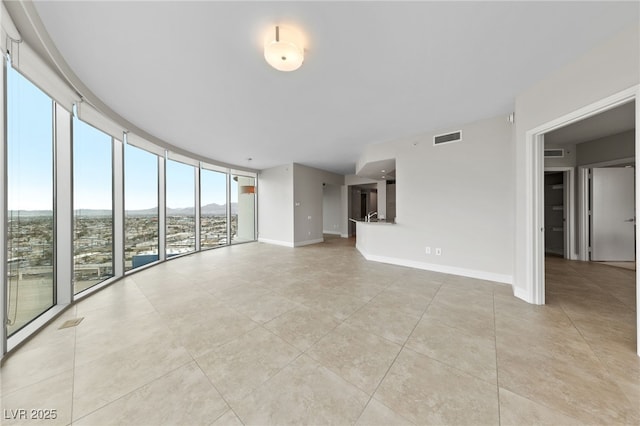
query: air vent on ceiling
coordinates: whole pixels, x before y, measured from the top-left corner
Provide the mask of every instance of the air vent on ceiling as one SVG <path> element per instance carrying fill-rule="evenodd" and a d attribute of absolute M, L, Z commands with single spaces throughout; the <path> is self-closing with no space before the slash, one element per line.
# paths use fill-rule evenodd
<path fill-rule="evenodd" d="M 564 149 L 545 149 L 544 152 L 544 158 L 560 158 L 564 157 Z"/>
<path fill-rule="evenodd" d="M 434 145 L 439 145 L 449 143 L 457 142 L 461 141 L 462 137 L 462 133 L 461 131 L 457 131 L 455 132 L 439 135 L 434 136 Z"/>

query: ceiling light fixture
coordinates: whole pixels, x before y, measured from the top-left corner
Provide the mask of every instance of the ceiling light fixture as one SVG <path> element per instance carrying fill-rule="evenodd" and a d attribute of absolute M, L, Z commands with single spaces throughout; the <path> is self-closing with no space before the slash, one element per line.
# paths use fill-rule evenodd
<path fill-rule="evenodd" d="M 265 40 L 264 49 L 264 56 L 266 61 L 277 70 L 286 72 L 298 69 L 302 64 L 304 60 L 304 48 L 302 44 L 302 37 L 297 31 L 286 27 L 276 26 L 274 31 L 270 32 Z"/>

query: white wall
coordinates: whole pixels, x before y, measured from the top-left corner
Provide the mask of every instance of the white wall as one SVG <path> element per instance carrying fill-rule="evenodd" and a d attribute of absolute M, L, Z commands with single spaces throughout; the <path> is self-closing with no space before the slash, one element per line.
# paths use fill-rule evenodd
<path fill-rule="evenodd" d="M 322 170 L 309 167 L 298 164 L 293 164 L 293 191 L 294 211 L 293 224 L 294 222 L 293 235 L 293 241 L 296 246 L 315 243 L 323 241 L 323 183 L 338 185 L 344 185 L 344 176 Z"/>
<path fill-rule="evenodd" d="M 258 219 L 259 241 L 293 246 L 294 242 L 293 223 L 293 164 L 262 170 L 259 174 L 258 201 Z"/>
<path fill-rule="evenodd" d="M 465 138 L 462 142 L 436 146 L 432 144 L 433 135 L 443 133 L 439 131 L 422 135 L 407 140 L 387 143 L 375 149 L 386 158 L 392 151 L 396 160 L 396 225 L 369 225 L 365 253 L 368 257 L 418 267 L 507 282 L 511 282 L 513 271 L 513 187 L 511 157 L 512 126 L 505 115 L 461 126 L 455 126 L 455 130 L 462 129 Z M 432 255 L 425 255 L 425 246 L 432 247 Z M 435 256 L 435 247 L 442 249 L 442 256 Z M 368 161 L 375 160 L 370 151 L 367 155 Z"/>
<path fill-rule="evenodd" d="M 526 138 L 526 132 L 560 117 L 638 84 L 639 80 L 639 28 L 635 26 L 619 34 L 608 41 L 594 48 L 575 61 L 569 64 L 520 94 L 516 99 L 516 145 L 514 162 L 515 166 L 516 190 L 515 215 L 516 219 L 515 238 L 515 269 L 514 292 L 518 297 L 527 298 L 528 269 L 527 271 L 528 250 L 526 218 L 531 214 L 533 208 L 526 195 L 528 190 L 526 152 L 531 149 Z"/>
<path fill-rule="evenodd" d="M 341 185 L 326 184 L 323 188 L 323 203 L 322 207 L 323 223 L 323 233 L 328 234 L 342 234 L 342 223 L 343 219 L 342 204 L 342 196 Z"/>
<path fill-rule="evenodd" d="M 635 157 L 635 130 L 624 132 L 606 137 L 578 144 L 577 147 L 577 165 L 584 165 L 608 161 Z"/>

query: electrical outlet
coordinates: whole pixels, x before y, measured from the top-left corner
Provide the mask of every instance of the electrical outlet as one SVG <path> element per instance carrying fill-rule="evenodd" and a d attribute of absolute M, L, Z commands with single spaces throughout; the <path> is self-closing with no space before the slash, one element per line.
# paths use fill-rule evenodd
<path fill-rule="evenodd" d="M 312 216 L 308 216 L 308 220 L 311 220 L 312 218 Z"/>
<path fill-rule="evenodd" d="M 431 253 L 431 247 L 426 247 L 425 252 L 428 255 L 432 254 Z"/>
<path fill-rule="evenodd" d="M 435 254 L 438 256 L 440 256 L 442 253 L 442 249 L 440 248 L 436 248 L 435 250 Z"/>

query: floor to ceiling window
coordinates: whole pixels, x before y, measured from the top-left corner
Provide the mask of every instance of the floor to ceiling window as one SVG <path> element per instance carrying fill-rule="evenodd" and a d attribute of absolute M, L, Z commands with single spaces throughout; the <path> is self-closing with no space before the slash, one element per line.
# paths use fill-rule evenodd
<path fill-rule="evenodd" d="M 231 184 L 231 243 L 239 243 L 255 240 L 255 191 L 256 189 L 254 177 L 238 175 L 232 175 Z"/>
<path fill-rule="evenodd" d="M 124 240 L 125 250 L 124 257 L 125 263 L 123 270 L 127 271 L 158 260 L 159 247 L 158 243 L 159 229 L 158 186 L 158 156 L 131 145 L 125 145 L 124 160 L 125 180 L 125 192 L 124 196 L 125 212 L 125 233 Z"/>
<path fill-rule="evenodd" d="M 77 92 L 69 88 L 64 89 L 56 79 L 47 79 L 49 74 L 36 72 L 24 63 L 24 68 L 13 69 L 7 58 L 4 100 L 6 106 L 5 131 L 6 174 L 0 173 L 0 184 L 6 188 L 6 232 L 0 233 L 4 244 L 3 300 L 0 312 L 5 322 L 6 331 L 0 352 L 12 349 L 73 301 L 89 295 L 100 283 L 107 284 L 122 276 L 123 272 L 178 255 L 254 240 L 256 236 L 256 177 L 249 171 L 237 172 L 211 162 L 209 166 L 187 156 L 179 156 L 129 132 L 125 143 L 120 142 L 121 127 L 91 105 L 76 98 Z"/>
<path fill-rule="evenodd" d="M 201 249 L 217 247 L 222 245 L 226 245 L 228 240 L 227 235 L 227 174 L 202 168 L 200 177 L 201 225 Z"/>
<path fill-rule="evenodd" d="M 8 65 L 6 69 L 7 87 L 7 220 L 7 334 L 11 335 L 55 304 L 54 254 L 55 246 L 54 238 L 53 141 L 53 100 Z"/>
<path fill-rule="evenodd" d="M 167 159 L 166 168 L 166 252 L 167 258 L 178 255 L 195 251 L 195 232 L 196 228 L 195 211 L 195 171 L 193 166 Z"/>
<path fill-rule="evenodd" d="M 113 180 L 112 137 L 74 117 L 73 122 L 73 195 L 74 217 L 74 290 L 75 294 L 113 276 Z"/>

